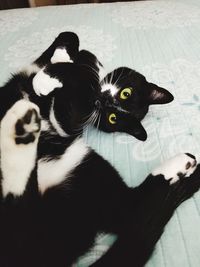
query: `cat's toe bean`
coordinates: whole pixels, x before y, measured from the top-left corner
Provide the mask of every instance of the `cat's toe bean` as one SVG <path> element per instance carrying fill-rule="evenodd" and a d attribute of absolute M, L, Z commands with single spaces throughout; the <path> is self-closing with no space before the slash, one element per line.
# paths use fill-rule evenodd
<path fill-rule="evenodd" d="M 188 177 L 195 171 L 197 164 L 197 162 L 196 157 L 189 153 L 182 153 L 184 154 L 180 154 L 166 161 L 159 166 L 160 167 L 155 168 L 153 172 L 152 173 L 153 176 L 162 175 L 163 175 L 165 180 L 167 180 L 172 184 L 176 183 L 176 182 L 184 177 Z"/>
<path fill-rule="evenodd" d="M 41 124 L 40 122 L 40 118 L 38 114 L 35 109 L 29 109 L 24 116 L 17 121 L 15 126 L 16 134 L 15 140 L 17 144 L 22 143 L 26 144 L 34 141 L 37 136 L 39 133 Z"/>

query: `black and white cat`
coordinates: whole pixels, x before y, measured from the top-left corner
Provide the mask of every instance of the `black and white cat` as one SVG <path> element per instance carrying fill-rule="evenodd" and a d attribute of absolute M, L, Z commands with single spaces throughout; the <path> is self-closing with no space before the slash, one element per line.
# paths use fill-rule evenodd
<path fill-rule="evenodd" d="M 77 137 L 73 136 L 65 137 L 49 134 L 40 136 L 40 117 L 37 105 L 25 100 L 19 100 L 7 111 L 1 122 L 0 134 L 1 172 L 0 233 L 1 237 L 0 248 L 0 267 L 18 266 L 23 267 L 55 267 L 70 266 L 77 258 L 85 253 L 92 247 L 96 234 L 100 232 L 117 234 L 117 240 L 107 253 L 91 266 L 96 267 L 144 266 L 151 254 L 155 245 L 162 233 L 165 225 L 172 215 L 177 206 L 200 188 L 200 168 L 197 164 L 195 157 L 189 154 L 180 154 L 166 162 L 151 173 L 140 186 L 133 188 L 127 187 L 118 173 L 110 164 L 88 146 L 81 136 Z"/>
<path fill-rule="evenodd" d="M 114 233 L 118 236 L 117 240 L 111 248 L 102 258 L 92 265 L 93 267 L 128 266 L 143 266 L 150 256 L 157 241 L 161 235 L 165 225 L 172 215 L 177 206 L 200 188 L 200 167 L 196 169 L 197 163 L 194 156 L 187 154 L 178 155 L 153 171 L 140 186 L 133 188 L 127 187 L 118 173 L 111 165 L 87 145 L 81 135 L 74 134 L 77 130 L 77 126 L 81 127 L 83 118 L 88 116 L 93 110 L 97 100 L 96 95 L 99 85 L 95 72 L 88 71 L 88 67 L 79 64 L 61 63 L 47 65 L 47 71 L 53 73 L 51 77 L 47 74 L 47 84 L 53 80 L 53 90 L 45 96 L 38 96 L 32 89 L 32 81 L 40 65 L 33 65 L 22 73 L 16 75 L 0 90 L 1 100 L 0 112 L 1 120 L 0 136 L 1 170 L 0 234 L 1 238 L 0 247 L 0 267 L 18 266 L 23 267 L 55 267 L 70 266 L 78 257 L 82 255 L 92 247 L 96 234 L 100 232 Z M 54 63 L 60 51 L 44 52 L 49 55 L 49 62 L 54 56 Z M 40 56 L 40 62 L 46 62 L 47 57 Z M 39 105 L 43 123 L 40 123 Z M 44 130 L 40 136 L 40 124 Z M 38 104 L 33 104 L 29 100 Z"/>
<path fill-rule="evenodd" d="M 95 118 L 96 118 L 95 126 L 106 132 L 125 132 L 134 136 L 140 140 L 146 140 L 147 134 L 140 121 L 144 118 L 151 104 L 163 104 L 171 102 L 173 98 L 172 94 L 165 89 L 147 81 L 143 75 L 127 67 L 122 67 L 114 70 L 105 76 L 105 72 L 101 63 L 94 54 L 85 50 L 79 50 L 79 38 L 75 33 L 69 32 L 62 32 L 55 40 L 52 44 L 32 65 L 34 72 L 36 67 L 37 73 L 33 79 L 33 88 L 37 95 L 46 95 L 53 91 L 57 87 L 61 87 L 58 80 L 51 79 L 51 83 L 49 77 L 59 77 L 58 73 L 53 73 L 51 70 L 53 64 L 60 62 L 72 62 L 79 65 L 88 67 L 92 73 L 96 74 L 97 78 L 101 81 L 100 86 L 96 93 L 97 100 L 96 105 L 97 110 Z M 38 71 L 38 67 L 40 67 L 40 71 Z"/>

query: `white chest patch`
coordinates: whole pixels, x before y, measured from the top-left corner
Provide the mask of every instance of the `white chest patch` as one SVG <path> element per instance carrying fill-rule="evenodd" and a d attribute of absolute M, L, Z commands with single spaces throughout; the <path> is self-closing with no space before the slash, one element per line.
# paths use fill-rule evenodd
<path fill-rule="evenodd" d="M 51 106 L 49 118 L 52 125 L 58 134 L 63 137 L 67 137 L 68 135 L 62 128 L 57 120 L 55 116 L 54 109 L 54 98 L 53 98 Z"/>
<path fill-rule="evenodd" d="M 114 96 L 118 93 L 119 89 L 120 88 L 118 88 L 114 85 L 110 83 L 105 83 L 107 84 L 103 84 L 101 88 L 101 92 L 109 91 L 112 96 Z"/>
<path fill-rule="evenodd" d="M 70 59 L 69 55 L 64 47 L 62 48 L 57 48 L 54 52 L 53 56 L 51 58 L 51 63 L 53 64 L 61 62 L 74 62 Z"/>
<path fill-rule="evenodd" d="M 46 73 L 45 74 L 44 69 L 42 69 L 34 76 L 32 84 L 33 84 L 33 88 L 35 92 L 38 96 L 43 95 L 47 95 L 51 92 L 56 88 L 61 88 L 63 85 L 59 80 L 50 76 Z"/>
<path fill-rule="evenodd" d="M 44 161 L 46 160 L 40 160 L 38 166 L 38 183 L 40 192 L 43 193 L 49 188 L 58 185 L 67 179 L 75 168 L 82 163 L 86 155 L 90 152 L 90 148 L 87 145 L 83 140 L 83 138 L 79 138 L 74 141 L 71 145 L 71 146 L 67 148 L 65 152 L 60 159 L 56 160 L 52 160 L 47 162 Z"/>

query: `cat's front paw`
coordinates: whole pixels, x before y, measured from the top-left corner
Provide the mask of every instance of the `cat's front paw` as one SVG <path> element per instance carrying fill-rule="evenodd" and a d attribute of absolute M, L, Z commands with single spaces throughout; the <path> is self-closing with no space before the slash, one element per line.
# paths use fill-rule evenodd
<path fill-rule="evenodd" d="M 36 165 L 37 153 L 37 146 L 40 133 L 40 121 L 39 108 L 34 104 L 28 101 L 24 100 L 19 100 L 9 109 L 1 121 L 0 134 L 1 167 L 2 179 L 1 185 L 3 197 L 5 197 L 9 194 L 16 196 L 21 196 L 25 192 L 27 183 L 28 183 L 30 176 Z"/>
<path fill-rule="evenodd" d="M 33 88 L 33 89 L 38 96 L 46 96 L 57 88 L 61 88 L 63 85 L 61 81 L 57 78 L 51 76 L 51 73 L 48 73 L 47 70 L 47 65 L 46 67 L 37 72 L 37 73 L 34 77 L 32 82 Z"/>
<path fill-rule="evenodd" d="M 162 175 L 163 175 L 164 179 L 169 181 L 170 184 L 173 184 L 180 180 L 180 179 L 184 177 L 188 177 L 195 171 L 197 164 L 197 162 L 196 157 L 189 153 L 182 153 L 184 154 L 180 154 L 166 161 L 159 166 L 160 167 L 155 168 L 153 172 L 152 173 L 153 176 Z"/>
<path fill-rule="evenodd" d="M 24 100 L 18 100 L 8 111 L 4 117 L 1 122 L 1 136 L 2 140 L 11 140 L 16 144 L 26 144 L 34 142 L 39 136 L 40 129 L 41 125 L 41 121 L 39 113 L 39 108 L 34 104 L 28 101 Z"/>

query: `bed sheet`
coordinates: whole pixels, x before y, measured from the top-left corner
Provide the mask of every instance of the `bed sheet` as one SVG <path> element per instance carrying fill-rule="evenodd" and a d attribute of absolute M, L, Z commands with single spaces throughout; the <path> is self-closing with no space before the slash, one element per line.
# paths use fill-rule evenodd
<path fill-rule="evenodd" d="M 44 50 L 49 46 L 58 33 L 65 31 L 74 31 L 79 35 L 82 47 L 95 53 L 103 63 L 107 72 L 119 66 L 127 66 L 135 69 L 144 74 L 148 80 L 156 83 L 171 91 L 175 98 L 173 102 L 167 105 L 159 106 L 152 106 L 143 123 L 148 133 L 148 138 L 146 142 L 140 142 L 125 134 L 106 134 L 90 128 L 84 135 L 91 146 L 111 162 L 123 176 L 126 183 L 130 186 L 138 185 L 154 167 L 164 160 L 180 152 L 191 152 L 200 158 L 200 0 L 180 0 L 158 1 L 157 0 L 107 4 L 85 4 L 70 6 L 60 6 L 0 11 L 0 86 L 6 81 L 10 73 L 15 71 L 32 61 Z M 180 206 L 168 224 L 163 235 L 157 245 L 153 256 L 145 267 L 195 267 L 200 266 L 200 192 Z M 97 238 L 96 247 L 77 262 L 73 267 L 85 267 L 105 252 L 115 239 L 115 236 L 101 235 Z"/>

